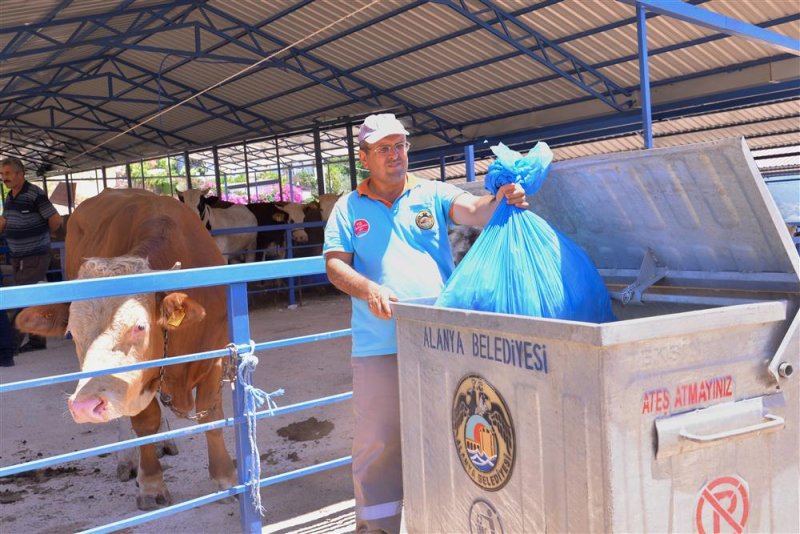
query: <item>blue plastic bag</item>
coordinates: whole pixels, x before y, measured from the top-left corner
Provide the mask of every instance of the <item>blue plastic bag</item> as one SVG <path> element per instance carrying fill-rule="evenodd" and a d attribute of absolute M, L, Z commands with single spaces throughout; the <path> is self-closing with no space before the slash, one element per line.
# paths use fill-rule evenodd
<path fill-rule="evenodd" d="M 582 249 L 533 212 L 510 206 L 503 199 L 481 234 L 451 276 L 436 302 L 436 306 L 599 323 L 615 320 L 606 287 L 591 260 Z M 486 189 L 494 195 L 503 184 L 519 183 L 528 195 L 536 193 L 544 182 L 552 160 L 552 153 L 546 144 L 539 142 L 525 157 L 501 144 L 491 149 L 498 158 L 490 165 L 486 180 Z"/>

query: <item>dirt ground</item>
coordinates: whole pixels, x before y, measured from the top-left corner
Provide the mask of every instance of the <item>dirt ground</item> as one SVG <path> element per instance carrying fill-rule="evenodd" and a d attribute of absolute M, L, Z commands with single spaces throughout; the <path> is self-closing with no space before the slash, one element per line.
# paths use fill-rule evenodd
<path fill-rule="evenodd" d="M 0 534 L 56 533 L 81 531 L 138 514 L 135 481 L 118 481 L 114 454 L 76 461 L 0 479 Z M 66 400 L 76 384 L 68 383 L 3 394 L 0 398 L 0 467 L 117 441 L 117 424 L 77 425 L 68 415 Z M 258 443 L 263 477 L 350 455 L 352 424 L 349 401 L 258 421 Z M 262 489 L 262 501 L 267 511 L 264 532 L 352 532 L 354 525 L 352 484 L 349 465 Z M 285 395 L 275 399 L 282 406 L 351 390 L 350 337 L 260 352 L 254 385 L 269 392 L 283 387 Z M 256 302 L 251 305 L 251 334 L 256 343 L 347 328 L 349 324 L 350 300 L 342 295 L 329 294 L 305 298 L 303 305 L 296 309 Z M 205 439 L 202 434 L 178 440 L 179 455 L 162 457 L 165 479 L 175 503 L 205 495 L 215 490 L 208 476 Z M 238 502 L 211 504 L 126 530 L 139 533 L 231 533 L 240 531 Z M 19 354 L 14 368 L 0 368 L 0 383 L 79 371 L 71 340 L 49 339 L 48 351 Z M 171 429 L 193 424 L 166 412 Z M 229 452 L 235 454 L 233 429 L 224 430 Z M 232 413 L 230 393 L 223 393 L 226 417 Z"/>

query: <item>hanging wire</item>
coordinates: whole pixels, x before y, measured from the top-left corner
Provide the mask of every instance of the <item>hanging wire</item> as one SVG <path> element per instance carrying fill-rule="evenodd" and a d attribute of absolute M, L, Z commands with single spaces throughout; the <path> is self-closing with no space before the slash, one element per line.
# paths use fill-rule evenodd
<path fill-rule="evenodd" d="M 180 107 L 210 91 L 247 72 L 270 60 L 286 51 L 291 49 L 347 19 L 376 4 L 383 0 L 374 0 L 369 3 L 347 14 L 333 22 L 304 37 L 265 57 L 253 64 L 246 67 L 241 70 L 165 109 L 154 114 L 140 122 L 102 142 L 67 160 L 66 163 L 74 160 L 91 153 L 116 139 L 125 135 L 139 127 L 144 125 L 179 107 Z"/>

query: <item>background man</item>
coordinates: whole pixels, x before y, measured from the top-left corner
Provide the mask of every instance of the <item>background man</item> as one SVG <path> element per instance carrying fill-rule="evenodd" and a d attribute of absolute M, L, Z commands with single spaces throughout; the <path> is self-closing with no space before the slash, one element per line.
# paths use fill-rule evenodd
<path fill-rule="evenodd" d="M 402 482 L 396 335 L 390 302 L 415 297 L 438 295 L 454 268 L 446 227 L 453 224 L 485 225 L 504 196 L 511 205 L 527 208 L 524 192 L 519 185 L 506 185 L 494 196 L 476 197 L 448 183 L 420 180 L 408 174 L 408 132 L 393 114 L 368 116 L 359 130 L 360 164 L 371 173 L 356 189 L 338 201 L 326 226 L 324 252 L 328 277 L 335 286 L 352 297 L 352 329 L 353 405 L 355 426 L 352 465 L 356 502 L 357 532 L 399 532 L 402 503 Z"/>
<path fill-rule="evenodd" d="M 37 283 L 45 278 L 50 262 L 51 255 L 50 244 L 50 232 L 55 232 L 62 225 L 62 219 L 48 199 L 42 189 L 26 181 L 24 167 L 21 161 L 12 157 L 0 162 L 3 182 L 8 192 L 4 206 L 3 214 L 0 218 L 0 233 L 4 233 L 11 257 L 14 277 L 14 285 L 25 285 Z M 28 343 L 18 348 L 21 352 L 46 348 L 46 339 L 40 336 L 30 335 Z M 21 341 L 21 335 L 17 335 L 15 343 Z"/>

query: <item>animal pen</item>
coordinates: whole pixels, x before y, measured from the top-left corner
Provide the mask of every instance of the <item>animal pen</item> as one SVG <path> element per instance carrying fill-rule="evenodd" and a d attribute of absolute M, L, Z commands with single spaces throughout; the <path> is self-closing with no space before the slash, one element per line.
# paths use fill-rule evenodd
<path fill-rule="evenodd" d="M 242 532 L 261 532 L 262 522 L 253 490 L 349 464 L 352 460 L 349 456 L 332 459 L 299 469 L 257 479 L 259 457 L 256 443 L 251 440 L 257 420 L 349 400 L 353 393 L 345 392 L 277 408 L 273 401 L 268 399 L 264 410 L 256 411 L 257 397 L 264 398 L 264 393 L 247 380 L 258 361 L 254 354 L 261 351 L 348 336 L 351 330 L 344 329 L 256 344 L 252 342 L 248 320 L 247 281 L 310 275 L 324 272 L 322 258 L 315 257 L 248 264 L 191 269 L 10 288 L 3 289 L 2 309 L 193 287 L 227 285 L 228 331 L 231 345 L 227 348 L 107 369 L 73 373 L 0 384 L 0 394 L 108 374 L 221 357 L 229 358 L 238 370 L 238 377 L 232 381 L 234 413 L 225 419 L 21 463 L 0 468 L 0 478 L 85 458 L 114 452 L 171 439 L 182 438 L 220 428 L 235 427 L 238 485 L 163 508 L 89 529 L 84 532 L 111 532 L 141 524 L 227 498 L 238 496 Z"/>

